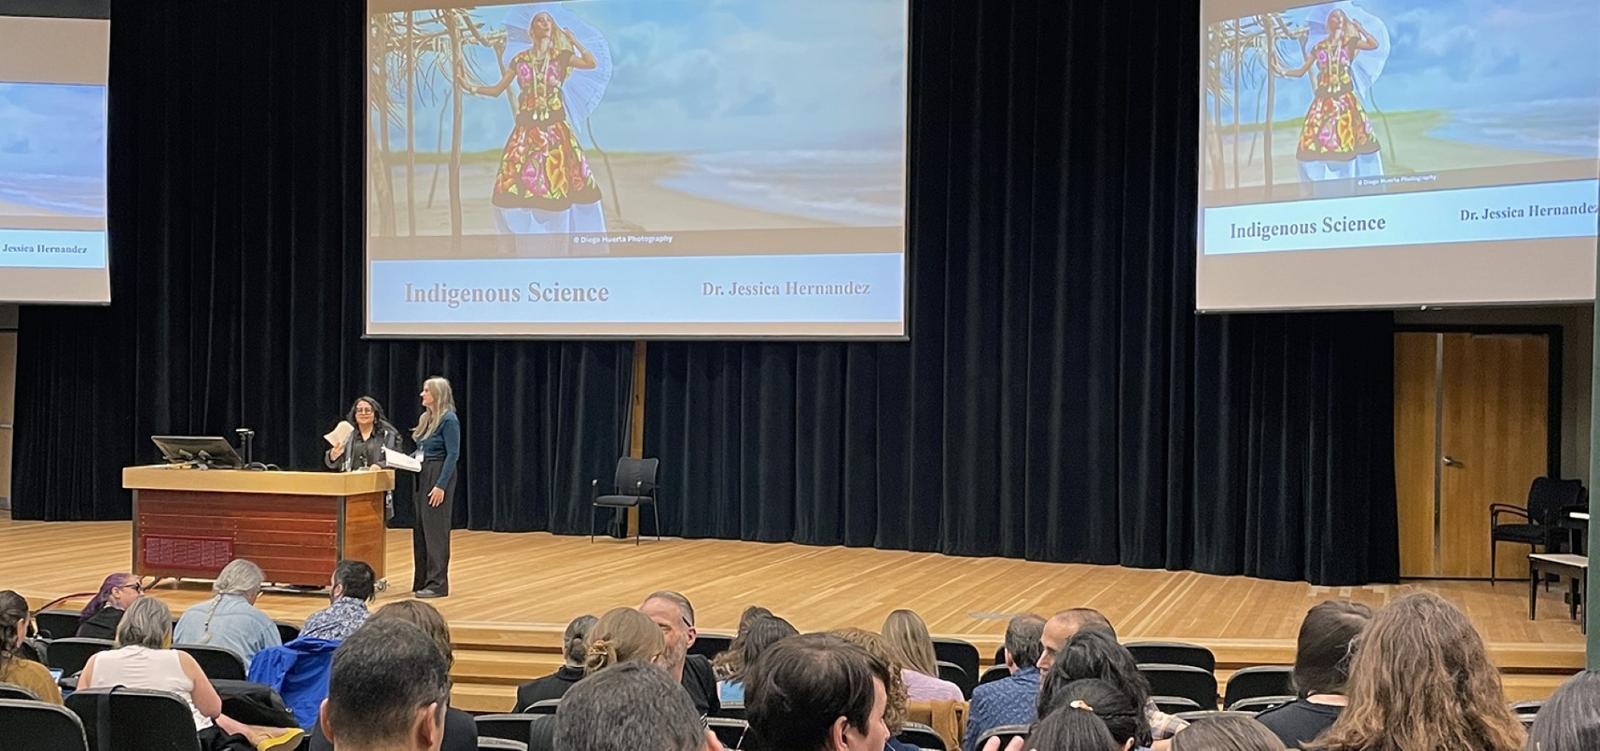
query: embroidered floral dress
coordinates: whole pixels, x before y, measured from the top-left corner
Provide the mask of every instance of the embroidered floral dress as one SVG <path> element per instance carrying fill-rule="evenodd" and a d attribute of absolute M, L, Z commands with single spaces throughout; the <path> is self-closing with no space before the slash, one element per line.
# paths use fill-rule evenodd
<path fill-rule="evenodd" d="M 532 208 L 559 212 L 577 204 L 599 202 L 600 193 L 586 158 L 568 121 L 562 96 L 562 88 L 573 53 L 563 50 L 549 56 L 540 56 L 530 49 L 515 55 L 510 62 L 518 87 L 516 124 L 508 139 L 496 179 L 493 204 L 502 208 Z"/>
<path fill-rule="evenodd" d="M 1376 153 L 1379 149 L 1379 144 L 1353 87 L 1351 64 L 1355 51 L 1349 46 L 1323 39 L 1312 48 L 1317 70 L 1315 81 L 1315 98 L 1307 112 L 1298 147 L 1298 159 L 1305 161 L 1350 161 L 1358 155 Z"/>

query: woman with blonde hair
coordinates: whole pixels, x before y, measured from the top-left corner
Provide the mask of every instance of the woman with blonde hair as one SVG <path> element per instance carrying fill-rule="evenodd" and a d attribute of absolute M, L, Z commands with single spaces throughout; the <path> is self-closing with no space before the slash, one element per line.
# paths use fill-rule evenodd
<path fill-rule="evenodd" d="M 413 594 L 419 598 L 445 597 L 449 595 L 448 572 L 450 553 L 450 539 L 458 461 L 461 443 L 461 429 L 450 383 L 444 377 L 434 376 L 426 380 L 420 393 L 422 410 L 412 434 L 422 455 L 422 468 L 417 474 L 413 502 L 415 514 L 413 533 L 414 573 Z"/>
<path fill-rule="evenodd" d="M 1508 705 L 1496 667 L 1490 661 L 1481 637 L 1461 611 L 1436 594 L 1423 592 L 1406 596 L 1381 609 L 1360 636 L 1349 673 L 1348 704 L 1326 733 L 1303 747 L 1315 751 L 1520 751 L 1526 738 L 1523 727 Z"/>
<path fill-rule="evenodd" d="M 584 665 L 586 676 L 609 667 L 626 662 L 643 662 L 658 663 L 667 649 L 660 629 L 651 619 L 638 610 L 630 608 L 615 608 L 602 615 L 589 632 L 587 640 L 588 647 Z"/>
<path fill-rule="evenodd" d="M 889 614 L 882 627 L 882 634 L 898 658 L 911 701 L 934 701 L 941 700 L 964 701 L 964 696 L 958 686 L 952 682 L 938 678 L 938 668 L 932 641 L 925 623 L 914 611 L 899 608 Z"/>

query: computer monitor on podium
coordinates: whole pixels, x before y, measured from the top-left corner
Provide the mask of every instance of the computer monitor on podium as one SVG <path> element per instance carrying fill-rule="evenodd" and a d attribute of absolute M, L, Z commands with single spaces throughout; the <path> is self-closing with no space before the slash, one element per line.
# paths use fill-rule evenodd
<path fill-rule="evenodd" d="M 244 462 L 227 440 L 219 436 L 152 436 L 151 439 L 162 453 L 167 462 L 174 464 L 188 464 L 209 468 L 243 468 Z"/>

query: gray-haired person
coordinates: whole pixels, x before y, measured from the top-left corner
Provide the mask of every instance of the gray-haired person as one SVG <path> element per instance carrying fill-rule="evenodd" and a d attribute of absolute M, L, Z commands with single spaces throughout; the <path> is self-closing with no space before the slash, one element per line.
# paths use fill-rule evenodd
<path fill-rule="evenodd" d="M 263 585 L 263 571 L 251 561 L 236 558 L 224 567 L 213 584 L 213 598 L 187 608 L 176 624 L 173 637 L 176 644 L 191 644 L 225 648 L 239 655 L 248 665 L 257 652 L 282 644 L 279 631 L 272 619 L 255 606 Z"/>
<path fill-rule="evenodd" d="M 626 662 L 597 672 L 574 687 L 563 699 L 556 713 L 554 748 L 576 751 L 723 751 L 714 734 L 706 729 L 686 692 L 678 689 L 678 683 L 664 669 L 646 662 Z"/>

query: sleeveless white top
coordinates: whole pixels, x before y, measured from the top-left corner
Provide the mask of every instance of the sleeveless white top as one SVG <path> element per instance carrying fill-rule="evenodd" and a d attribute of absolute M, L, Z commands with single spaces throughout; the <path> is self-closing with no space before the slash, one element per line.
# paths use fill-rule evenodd
<path fill-rule="evenodd" d="M 185 673 L 179 659 L 180 652 L 170 649 L 153 650 L 140 645 L 130 645 L 99 653 L 94 656 L 92 684 L 85 688 L 106 688 L 120 685 L 125 687 L 165 691 L 177 694 L 190 708 L 197 731 L 213 726 L 212 721 L 195 708 L 192 698 L 194 683 Z"/>

